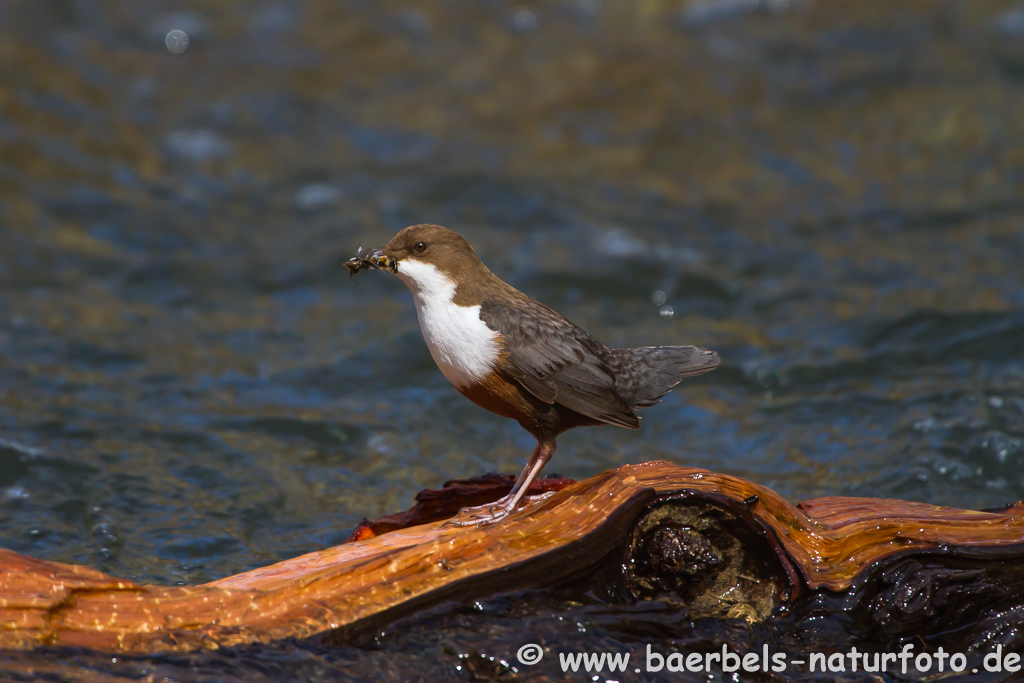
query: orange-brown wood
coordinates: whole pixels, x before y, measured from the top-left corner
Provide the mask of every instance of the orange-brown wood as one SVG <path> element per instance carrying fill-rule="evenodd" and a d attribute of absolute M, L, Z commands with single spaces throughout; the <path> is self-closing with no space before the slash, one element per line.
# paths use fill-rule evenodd
<path fill-rule="evenodd" d="M 902 553 L 941 548 L 984 549 L 1019 555 L 1024 547 L 1024 505 L 997 512 L 976 512 L 903 501 L 847 498 L 818 498 L 795 507 L 769 489 L 740 478 L 658 462 L 620 468 L 565 487 L 547 500 L 532 504 L 505 521 L 485 528 L 447 528 L 435 521 L 385 533 L 198 586 L 174 587 L 133 584 L 88 568 L 38 560 L 0 549 L 0 648 L 29 648 L 44 644 L 79 646 L 115 652 L 144 652 L 217 647 L 289 637 L 305 637 L 338 628 L 381 623 L 445 599 L 471 599 L 493 593 L 552 584 L 593 567 L 626 538 L 640 514 L 660 497 L 686 495 L 696 499 L 745 505 L 750 520 L 776 540 L 783 562 L 793 565 L 806 588 L 844 590 L 880 560 Z M 453 492 L 454 510 L 462 503 Z"/>
<path fill-rule="evenodd" d="M 516 477 L 511 475 L 488 474 L 468 480 L 454 480 L 445 482 L 441 489 L 431 489 L 420 491 L 416 496 L 414 506 L 408 510 L 372 520 L 364 519 L 349 536 L 346 543 L 365 540 L 394 530 L 452 518 L 464 507 L 472 507 L 488 504 L 508 494 L 515 484 Z M 527 493 L 532 496 L 558 491 L 575 482 L 571 479 L 558 475 L 548 475 L 534 480 Z"/>

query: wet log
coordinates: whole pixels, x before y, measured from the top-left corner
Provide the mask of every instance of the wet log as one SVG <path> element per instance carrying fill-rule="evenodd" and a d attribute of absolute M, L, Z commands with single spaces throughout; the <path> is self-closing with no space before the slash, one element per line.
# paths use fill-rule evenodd
<path fill-rule="evenodd" d="M 84 567 L 38 560 L 0 549 L 0 649 L 63 645 L 124 653 L 211 648 L 323 634 L 344 634 L 381 625 L 447 599 L 465 600 L 532 587 L 550 586 L 581 577 L 597 578 L 611 600 L 638 600 L 668 593 L 684 600 L 694 614 L 762 621 L 782 604 L 796 604 L 817 592 L 848 593 L 863 624 L 896 638 L 910 629 L 941 628 L 943 608 L 954 619 L 970 619 L 988 629 L 993 613 L 1024 609 L 1024 503 L 999 511 L 968 511 L 905 501 L 832 497 L 793 505 L 771 490 L 747 480 L 659 461 L 616 469 L 582 482 L 541 479 L 543 490 L 558 491 L 501 523 L 480 529 L 442 526 L 461 506 L 501 497 L 512 483 L 509 476 L 450 483 L 439 491 L 421 494 L 413 511 L 361 525 L 348 543 L 198 586 L 143 586 Z"/>

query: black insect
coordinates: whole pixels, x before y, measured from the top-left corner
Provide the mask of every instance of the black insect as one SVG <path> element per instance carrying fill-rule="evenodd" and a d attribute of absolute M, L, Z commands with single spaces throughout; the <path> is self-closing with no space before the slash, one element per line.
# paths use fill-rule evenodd
<path fill-rule="evenodd" d="M 352 277 L 362 269 L 370 270 L 375 269 L 381 269 L 390 270 L 396 273 L 398 269 L 397 261 L 388 257 L 377 250 L 365 250 L 360 246 L 357 250 L 356 255 L 343 264 Z"/>

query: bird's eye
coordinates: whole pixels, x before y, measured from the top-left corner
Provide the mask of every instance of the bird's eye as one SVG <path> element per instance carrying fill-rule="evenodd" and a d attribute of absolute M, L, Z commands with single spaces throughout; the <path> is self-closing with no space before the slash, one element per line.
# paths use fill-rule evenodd
<path fill-rule="evenodd" d="M 413 247 L 413 249 L 416 253 L 421 254 L 425 252 L 428 246 L 426 242 L 417 242 Z"/>

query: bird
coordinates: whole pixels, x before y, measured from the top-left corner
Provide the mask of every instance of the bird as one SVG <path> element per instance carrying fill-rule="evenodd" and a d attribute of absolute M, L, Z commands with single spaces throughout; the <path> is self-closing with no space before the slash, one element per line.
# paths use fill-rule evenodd
<path fill-rule="evenodd" d="M 556 449 L 556 437 L 571 428 L 609 424 L 637 430 L 641 421 L 634 411 L 655 405 L 684 378 L 709 372 L 720 364 L 718 353 L 695 346 L 648 346 L 632 348 L 610 348 L 559 313 L 519 291 L 491 272 L 464 238 L 448 228 L 426 223 L 403 228 L 382 248 L 370 251 L 360 250 L 345 264 L 352 276 L 364 268 L 394 273 L 411 291 L 422 336 L 438 368 L 454 387 L 472 402 L 496 414 L 516 421 L 538 441 L 536 446 L 509 494 L 492 504 L 462 509 L 450 524 L 457 526 L 484 526 L 501 521 L 513 513 Z"/>

